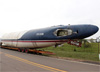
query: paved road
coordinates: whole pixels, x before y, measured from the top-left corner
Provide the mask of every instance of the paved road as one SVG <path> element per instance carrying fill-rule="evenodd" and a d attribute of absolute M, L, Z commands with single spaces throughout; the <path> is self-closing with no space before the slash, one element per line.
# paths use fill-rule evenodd
<path fill-rule="evenodd" d="M 99 72 L 99 65 L 94 64 L 86 63 L 79 62 L 66 60 L 53 58 L 49 57 L 41 56 L 40 55 L 28 54 L 15 51 L 6 49 L 1 49 L 0 47 L 0 72 Z"/>

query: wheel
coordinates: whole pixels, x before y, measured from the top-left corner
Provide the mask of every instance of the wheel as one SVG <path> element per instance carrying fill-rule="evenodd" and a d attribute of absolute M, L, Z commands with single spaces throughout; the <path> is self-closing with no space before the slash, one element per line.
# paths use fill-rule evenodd
<path fill-rule="evenodd" d="M 18 47 L 18 51 L 21 52 L 21 49 L 19 48 Z"/>
<path fill-rule="evenodd" d="M 22 48 L 22 52 L 25 52 L 24 48 L 23 50 Z"/>
<path fill-rule="evenodd" d="M 29 52 L 28 49 L 25 49 L 25 53 L 28 53 Z"/>

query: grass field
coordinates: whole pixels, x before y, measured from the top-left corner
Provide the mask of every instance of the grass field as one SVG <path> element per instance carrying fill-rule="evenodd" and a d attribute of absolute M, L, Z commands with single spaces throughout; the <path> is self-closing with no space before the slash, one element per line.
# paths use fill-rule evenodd
<path fill-rule="evenodd" d="M 44 48 L 41 50 L 49 51 L 55 53 L 55 55 L 48 55 L 51 56 L 58 57 L 67 58 L 71 58 L 84 60 L 95 61 L 99 61 L 98 47 L 98 43 L 92 43 L 88 44 L 90 43 L 86 44 L 88 46 L 85 46 L 85 48 L 83 43 L 82 47 L 78 47 L 71 45 L 70 45 L 66 43 L 61 47 L 55 47 L 57 48 L 51 47 Z M 73 50 L 76 49 L 76 51 Z M 100 52 L 100 51 L 99 50 L 99 52 Z"/>

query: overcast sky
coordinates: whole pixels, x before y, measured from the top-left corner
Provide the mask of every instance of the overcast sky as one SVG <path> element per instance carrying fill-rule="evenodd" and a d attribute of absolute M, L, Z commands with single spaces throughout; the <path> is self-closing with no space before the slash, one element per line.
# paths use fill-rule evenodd
<path fill-rule="evenodd" d="M 100 0 L 0 0 L 0 35 L 1 37 L 4 33 L 20 31 L 32 29 L 41 28 L 57 25 L 65 25 L 72 24 L 70 25 L 77 24 L 90 24 L 97 25 L 100 29 Z M 96 37 L 100 36 L 100 30 L 98 33 L 90 37 L 91 38 L 96 38 Z"/>

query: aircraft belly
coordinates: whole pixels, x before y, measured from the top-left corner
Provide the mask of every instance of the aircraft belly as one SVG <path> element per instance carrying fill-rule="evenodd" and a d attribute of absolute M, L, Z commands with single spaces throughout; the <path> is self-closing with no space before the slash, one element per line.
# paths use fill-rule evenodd
<path fill-rule="evenodd" d="M 52 46 L 56 44 L 55 42 L 24 42 L 26 43 L 22 42 L 18 42 L 17 47 L 30 48 L 40 48 L 45 47 Z"/>
<path fill-rule="evenodd" d="M 39 47 L 45 47 L 52 46 L 56 44 L 55 42 L 36 42 L 38 48 Z"/>
<path fill-rule="evenodd" d="M 41 48 L 51 46 L 58 44 L 61 44 L 65 42 L 58 40 L 42 40 L 44 41 L 40 40 L 41 41 L 35 40 L 37 41 L 31 40 L 18 40 L 14 41 L 4 41 L 3 43 L 8 46 L 16 47 L 25 48 Z"/>
<path fill-rule="evenodd" d="M 18 42 L 17 47 L 28 48 L 34 48 L 35 47 L 33 42 Z"/>

